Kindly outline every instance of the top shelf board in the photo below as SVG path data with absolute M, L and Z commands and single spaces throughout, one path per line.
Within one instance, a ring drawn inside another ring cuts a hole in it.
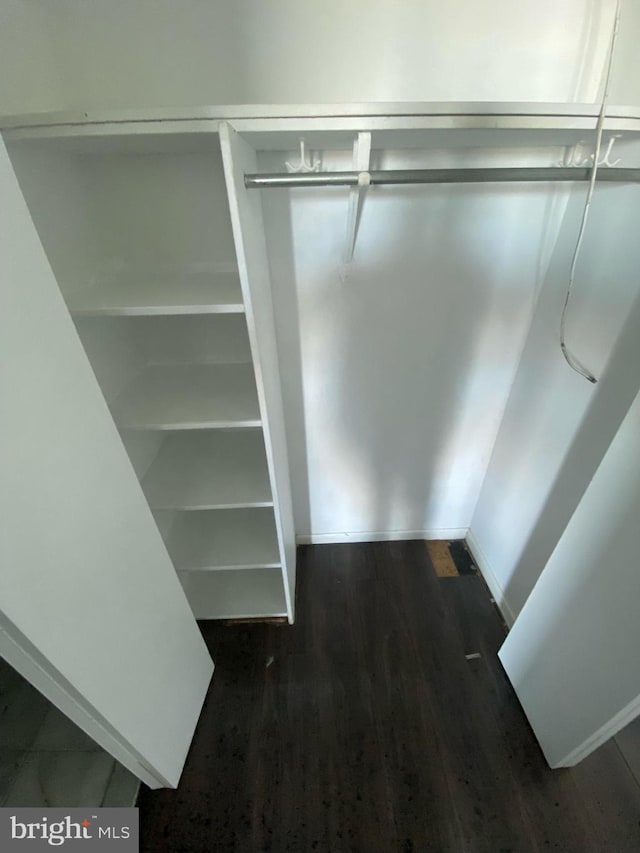
M 404 116 L 433 117 L 457 117 L 466 116 L 489 117 L 516 116 L 568 120 L 572 118 L 589 117 L 598 118 L 600 103 L 527 101 L 456 101 L 388 101 L 337 103 L 220 104 L 183 107 L 138 107 L 123 109 L 90 109 L 26 113 L 0 116 L 0 127 L 3 131 L 31 128 L 67 128 L 72 132 L 102 124 L 123 132 L 114 125 L 127 125 L 142 122 L 146 125 L 145 131 L 154 134 L 172 125 L 171 132 L 187 123 L 189 132 L 217 130 L 217 122 L 251 119 L 389 117 Z M 640 105 L 613 105 L 608 106 L 608 115 L 623 118 L 636 118 L 640 116 Z
M 257 149 L 289 150 L 292 138 L 296 149 L 300 134 L 325 133 L 314 142 L 328 148 L 352 147 L 354 133 L 371 130 L 376 136 L 374 147 L 422 147 L 426 140 L 431 148 L 434 144 L 477 145 L 567 145 L 594 130 L 599 111 L 599 104 L 490 102 L 381 103 L 366 104 L 227 105 L 182 109 L 137 109 L 110 111 L 75 111 L 0 117 L 0 127 L 6 142 L 52 142 L 63 149 L 84 153 L 175 153 L 197 151 L 218 153 L 217 133 L 220 122 L 230 122 L 238 132 L 252 135 L 251 142 Z M 640 106 L 608 106 L 604 132 L 640 134 Z M 429 138 L 434 131 L 441 132 L 442 138 Z M 418 143 L 415 131 L 425 131 Z
M 244 313 L 244 307 L 239 279 L 236 272 L 145 277 L 126 276 L 103 281 L 92 287 L 67 295 L 67 304 L 72 316 L 133 316 Z

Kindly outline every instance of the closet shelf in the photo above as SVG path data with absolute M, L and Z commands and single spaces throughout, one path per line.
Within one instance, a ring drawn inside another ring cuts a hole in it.
M 178 572 L 178 576 L 195 617 L 201 619 L 246 618 L 257 617 L 286 617 L 286 605 L 281 572 L 270 569 L 252 569 L 239 572 L 228 571 L 212 572 Z
M 142 487 L 152 510 L 194 510 L 273 506 L 263 438 L 261 430 L 226 431 L 177 433 L 169 436 L 164 440 L 159 452 L 142 481 Z
M 143 370 L 116 399 L 111 407 L 114 419 L 120 428 L 135 429 L 180 430 L 211 428 L 256 427 L 261 424 L 255 380 L 252 364 L 198 364 L 194 365 L 152 365 Z
M 164 541 L 177 571 L 202 570 L 215 571 L 226 570 L 266 568 L 277 569 L 281 566 L 273 511 L 269 509 L 245 509 L 178 513 Z
M 245 313 L 238 274 L 234 272 L 225 273 L 145 276 L 140 277 L 131 274 L 103 281 L 89 288 L 74 292 L 67 297 L 67 303 L 70 313 L 75 316 L 134 316 L 190 314 Z

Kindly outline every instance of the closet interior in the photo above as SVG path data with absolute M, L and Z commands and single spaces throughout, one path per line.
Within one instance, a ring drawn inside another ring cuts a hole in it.
M 593 127 L 593 117 L 554 110 L 547 115 L 369 115 L 136 121 L 9 129 L 5 134 L 9 154 L 39 235 L 77 331 L 195 616 L 201 619 L 285 617 L 294 621 L 296 531 L 299 542 L 361 541 L 370 538 L 466 538 L 483 503 L 482 492 L 525 345 L 566 211 L 580 207 L 583 184 L 507 182 L 388 187 L 369 187 L 368 170 L 526 168 L 580 165 Z M 361 176 L 352 187 L 246 188 L 245 175 L 283 173 L 303 167 L 321 172 L 352 171 Z M 608 123 L 605 145 L 615 135 L 615 153 L 634 166 L 636 119 L 616 117 Z M 598 197 L 612 204 L 625 187 L 610 185 Z M 559 279 L 553 284 L 557 298 L 565 284 Z
M 209 109 L 196 115 L 114 120 L 73 116 L 43 124 L 27 117 L 4 129 L 6 182 L 14 196 L 16 273 L 11 281 L 26 333 L 13 332 L 27 394 L 14 394 L 13 444 L 23 446 L 23 423 L 49 424 L 52 437 L 34 432 L 38 447 L 13 462 L 12 474 L 22 501 L 36 506 L 42 535 L 31 551 L 24 547 L 22 503 L 17 504 L 10 583 L 15 621 L 46 661 L 46 672 L 16 642 L 3 655 L 139 779 L 157 787 L 177 783 L 214 666 L 193 620 L 268 619 L 295 621 L 295 545 L 386 540 L 465 540 L 507 622 L 513 623 L 545 565 L 528 546 L 540 525 L 553 526 L 547 499 L 558 483 L 568 483 L 564 511 L 571 511 L 571 450 L 592 406 L 592 385 L 570 370 L 560 352 L 558 328 L 584 204 L 596 108 L 516 106 L 470 110 L 462 104 L 378 107 L 328 108 Z M 627 171 L 598 186 L 585 236 L 567 328 L 570 344 L 598 378 L 604 375 L 636 294 L 637 251 L 631 212 L 637 205 L 640 118 L 622 111 L 607 119 L 602 145 Z M 544 168 L 544 181 L 474 179 L 419 185 L 371 185 L 378 172 Z M 298 173 L 353 173 L 350 185 L 256 188 L 246 176 Z M 79 634 L 108 668 L 123 651 L 131 658 L 103 681 L 76 654 Z M 61 396 L 44 404 L 46 378 L 30 365 L 43 359 L 37 336 L 60 354 L 49 386 Z M 96 627 L 84 613 L 81 631 L 70 595 L 86 578 Z M 49 614 L 39 570 L 52 553 L 47 580 L 66 616 Z M 75 426 L 83 411 L 92 413 L 97 439 L 86 443 Z M 68 497 L 68 512 L 49 512 L 51 490 Z M 41 598 L 35 608 L 23 581 L 27 571 Z M 77 457 L 74 482 L 78 493 L 60 483 Z M 105 447 L 102 467 L 93 466 L 96 446 Z M 183 684 L 166 703 L 166 684 Z M 171 654 L 156 654 L 169 633 Z M 163 732 L 175 723 L 170 752 Z M 150 674 L 144 689 L 138 687 L 141 668 Z M 581 170 L 575 181 L 565 178 L 566 168 Z M 64 692 L 70 682 L 84 705 Z M 46 323 L 41 303 L 52 297 Z

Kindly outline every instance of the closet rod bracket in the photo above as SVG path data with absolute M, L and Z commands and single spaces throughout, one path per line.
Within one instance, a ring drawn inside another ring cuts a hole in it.
M 365 193 L 371 182 L 370 174 L 371 132 L 359 132 L 353 147 L 353 165 L 357 175 L 357 183 L 350 189 L 347 219 L 347 227 L 345 247 L 340 275 L 343 282 L 347 279 L 355 250 L 358 228 L 361 216 Z

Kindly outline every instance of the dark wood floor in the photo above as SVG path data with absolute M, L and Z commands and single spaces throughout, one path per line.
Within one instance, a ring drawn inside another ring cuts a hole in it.
M 300 549 L 296 626 L 202 624 L 203 633 L 216 663 L 216 671 L 178 791 L 142 791 L 140 802 L 143 852 L 267 851 L 384 853 L 546 851 L 617 853 L 640 850 L 640 788 L 614 740 L 572 770 L 550 771 L 545 762 L 495 655 L 505 631 L 479 576 L 436 578 L 423 541 L 356 545 L 311 546 Z

